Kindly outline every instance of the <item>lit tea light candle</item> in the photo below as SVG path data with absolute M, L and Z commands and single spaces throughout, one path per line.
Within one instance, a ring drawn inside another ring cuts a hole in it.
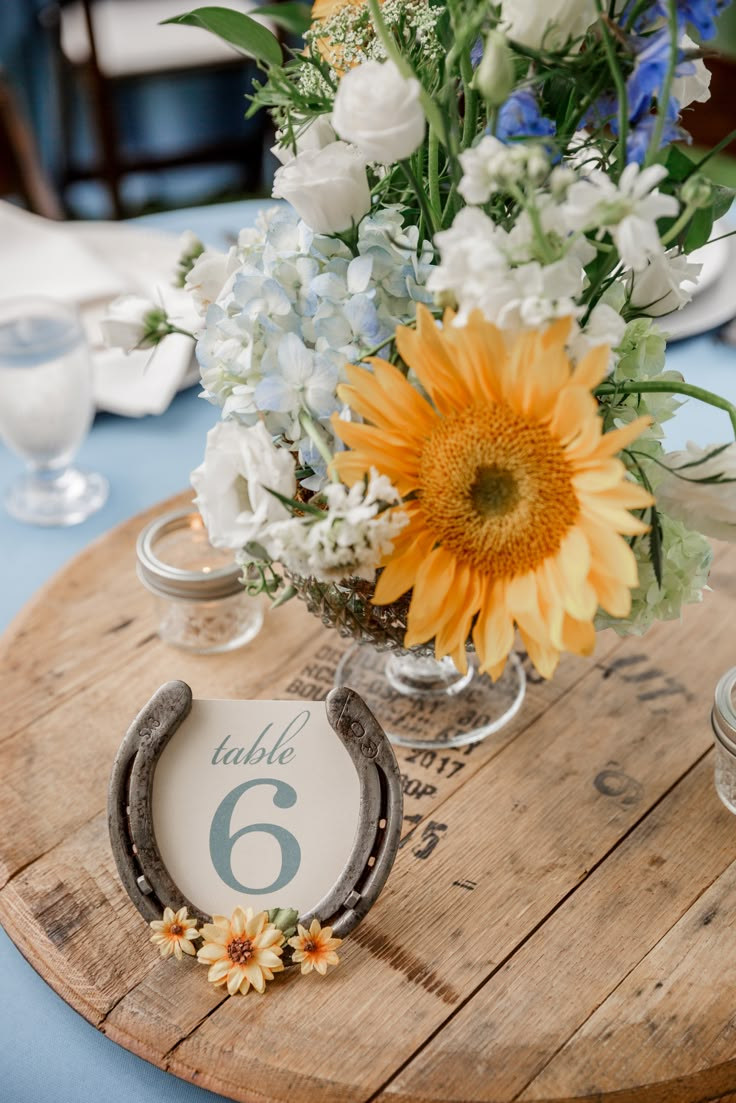
M 138 577 L 157 600 L 159 637 L 166 643 L 200 653 L 222 652 L 242 646 L 254 638 L 262 626 L 263 612 L 260 602 L 246 594 L 242 584 L 242 567 L 235 562 L 231 551 L 214 547 L 210 542 L 201 516 L 194 510 L 182 510 L 155 519 L 141 533 L 137 541 Z

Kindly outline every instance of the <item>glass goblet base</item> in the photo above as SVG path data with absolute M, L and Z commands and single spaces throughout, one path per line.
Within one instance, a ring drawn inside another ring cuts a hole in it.
M 460 674 L 450 659 L 436 661 L 431 655 L 408 652 L 378 653 L 368 645 L 355 644 L 345 653 L 336 671 L 335 685 L 352 687 L 366 702 L 393 744 L 434 750 L 474 743 L 500 731 L 517 715 L 525 696 L 526 678 L 522 663 L 514 653 L 510 655 L 503 675 L 494 683 L 488 675 L 479 672 L 476 654 L 468 652 L 468 672 Z
M 68 467 L 61 471 L 27 472 L 19 477 L 6 492 L 3 502 L 9 514 L 23 523 L 47 526 L 68 526 L 81 523 L 105 504 L 109 493 L 109 483 L 103 475 L 75 467 Z

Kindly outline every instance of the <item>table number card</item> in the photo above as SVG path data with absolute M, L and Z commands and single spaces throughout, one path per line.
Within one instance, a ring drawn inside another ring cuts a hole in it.
M 322 702 L 196 700 L 175 738 L 164 748 L 155 770 L 153 789 L 153 824 L 161 858 L 180 890 L 204 911 L 227 915 L 239 904 L 261 910 L 287 903 L 303 912 L 329 892 L 349 860 L 358 825 L 360 798 L 359 779 L 348 752 L 334 734 Z
M 228 915 L 239 906 L 259 911 L 279 907 L 295 908 L 300 915 L 337 923 L 345 933 L 363 917 L 383 887 L 398 846 L 402 810 L 398 770 L 391 746 L 362 699 L 350 689 L 334 690 L 326 702 L 194 700 L 185 682 L 171 682 L 162 687 L 141 711 L 123 741 L 112 772 L 109 807 L 111 840 L 118 870 L 132 900 L 147 919 L 159 917 L 164 906 L 186 906 L 197 916 Z

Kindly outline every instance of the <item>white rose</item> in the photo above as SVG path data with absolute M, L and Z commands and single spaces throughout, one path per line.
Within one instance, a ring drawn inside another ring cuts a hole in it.
M 537 0 L 501 0 L 501 24 L 509 38 L 533 49 L 545 48 L 555 49 L 563 46 L 568 39 L 581 37 L 598 16 L 594 0 L 546 0 L 543 14 Z
M 630 303 L 647 316 L 658 317 L 680 309 L 692 298 L 692 286 L 696 284 L 702 268 L 701 264 L 689 261 L 686 255 L 679 253 L 673 249 L 662 255 L 652 257 L 646 268 L 631 277 Z
M 679 470 L 679 475 L 667 474 L 656 489 L 657 504 L 670 516 L 692 529 L 712 538 L 736 542 L 736 444 L 732 443 L 718 452 L 719 445 L 710 445 L 703 448 L 689 441 L 686 451 L 667 453 L 663 459 L 671 470 Z M 724 481 L 705 483 L 700 480 L 721 476 Z
M 295 209 L 300 217 L 314 232 L 324 234 L 342 232 L 358 222 L 370 210 L 371 200 L 364 160 L 355 148 L 338 140 L 317 151 L 309 151 L 299 154 L 275 173 L 273 196 L 286 199 Z
M 263 540 L 269 524 L 289 518 L 289 512 L 269 490 L 273 490 L 292 498 L 296 489 L 294 459 L 287 450 L 276 448 L 269 433 L 261 421 L 248 428 L 234 420 L 219 422 L 208 434 L 204 462 L 191 474 L 191 482 L 197 494 L 195 502 L 204 520 L 211 543 L 217 547 L 240 549 L 250 542 Z
M 693 59 L 695 72 L 682 77 L 676 77 L 672 84 L 671 93 L 677 100 L 681 108 L 685 108 L 695 102 L 707 102 L 711 95 L 710 91 L 711 75 L 702 58 Z M 698 45 L 689 35 L 684 35 L 679 44 L 684 51 L 698 49 Z
M 338 136 L 355 144 L 367 161 L 387 164 L 406 159 L 417 149 L 424 139 L 426 120 L 420 101 L 420 85 L 416 79 L 404 77 L 393 61 L 383 63 L 371 60 L 348 71 L 340 81 L 334 104 L 332 122 Z
M 157 343 L 156 332 L 158 323 L 166 320 L 166 313 L 158 304 L 149 299 L 134 294 L 118 298 L 108 305 L 106 314 L 100 321 L 100 330 L 105 346 L 112 348 L 119 348 L 127 353 L 140 349 L 151 348 Z
M 271 151 L 281 164 L 285 165 L 294 159 L 295 155 L 310 151 L 319 151 L 336 140 L 336 135 L 331 123 L 329 114 L 323 114 L 314 118 L 300 130 L 300 120 L 293 120 L 293 130 L 295 134 L 296 148 L 296 154 L 291 146 L 282 144 L 288 132 L 280 129 L 276 134 L 276 144 L 271 147 Z

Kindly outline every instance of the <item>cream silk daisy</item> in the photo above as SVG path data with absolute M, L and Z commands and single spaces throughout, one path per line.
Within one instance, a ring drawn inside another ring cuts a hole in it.
M 284 933 L 269 922 L 266 911 L 254 913 L 253 909 L 236 907 L 230 919 L 222 916 L 213 916 L 213 922 L 202 927 L 204 943 L 197 955 L 199 962 L 209 965 L 208 980 L 218 986 L 225 985 L 230 995 L 247 993 L 251 986 L 260 993 L 264 992 L 266 983 L 285 967 L 281 960 Z

